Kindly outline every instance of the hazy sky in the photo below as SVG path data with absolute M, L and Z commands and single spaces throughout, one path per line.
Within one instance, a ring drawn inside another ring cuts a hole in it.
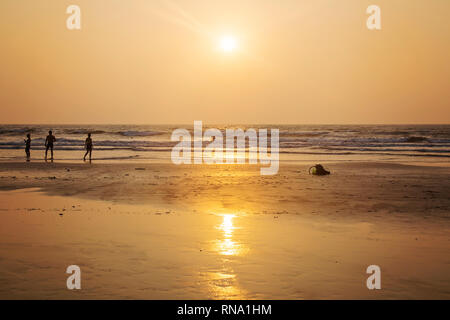
M 70 0 L 0 0 L 0 89 L 1 123 L 191 123 L 194 119 L 209 123 L 450 123 L 450 0 L 279 0 Z M 366 26 L 366 8 L 373 3 L 381 7 L 382 31 L 369 31 Z M 66 29 L 66 7 L 75 3 L 81 7 L 81 30 Z M 235 37 L 237 45 L 235 51 L 225 52 L 218 45 L 224 34 Z

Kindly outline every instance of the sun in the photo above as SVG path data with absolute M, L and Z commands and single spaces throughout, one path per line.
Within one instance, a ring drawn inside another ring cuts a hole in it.
M 220 40 L 220 47 L 223 51 L 227 52 L 231 52 L 235 50 L 237 46 L 237 41 L 235 37 L 230 35 L 226 35 L 228 36 L 223 36 Z

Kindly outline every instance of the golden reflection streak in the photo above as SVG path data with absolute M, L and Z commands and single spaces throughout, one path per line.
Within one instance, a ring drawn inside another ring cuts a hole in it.
M 223 231 L 223 235 L 224 239 L 220 240 L 218 243 L 217 248 L 220 254 L 230 256 L 239 254 L 240 245 L 236 243 L 236 242 L 232 240 L 233 234 L 235 227 L 233 224 L 233 219 L 236 216 L 232 214 L 224 214 L 222 223 L 218 228 Z
M 227 258 L 222 261 L 225 263 L 222 270 L 211 273 L 209 275 L 213 296 L 217 299 L 245 299 L 246 295 L 245 291 L 237 286 L 237 280 L 229 261 Z M 233 222 L 237 215 L 231 214 L 222 214 L 222 223 L 216 227 L 222 234 L 222 238 L 216 242 L 215 250 L 221 255 L 229 257 L 234 256 L 241 255 L 243 250 L 242 245 L 233 240 L 234 232 L 237 228 Z

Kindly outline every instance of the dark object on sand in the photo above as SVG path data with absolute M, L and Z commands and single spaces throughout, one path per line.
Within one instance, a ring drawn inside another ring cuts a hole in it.
M 316 164 L 316 165 L 309 168 L 309 174 L 318 175 L 329 175 L 330 173 L 330 171 L 328 171 L 320 164 Z

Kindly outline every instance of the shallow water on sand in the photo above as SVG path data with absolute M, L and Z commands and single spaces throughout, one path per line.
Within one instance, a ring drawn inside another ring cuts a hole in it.
M 413 222 L 403 223 L 393 220 L 386 224 L 356 221 L 338 221 L 324 217 L 308 218 L 296 215 L 262 215 L 211 206 L 201 210 L 166 205 L 164 209 L 148 204 L 138 205 L 47 195 L 35 189 L 0 192 L 1 209 L 0 214 L 0 299 L 34 298 L 43 299 L 119 299 L 264 299 L 377 298 L 450 298 L 449 247 L 448 226 L 429 225 Z M 382 272 L 382 291 L 369 291 L 366 287 L 366 267 L 372 264 L 380 265 Z M 71 291 L 66 288 L 66 267 L 74 264 L 80 266 L 82 273 L 82 289 Z

